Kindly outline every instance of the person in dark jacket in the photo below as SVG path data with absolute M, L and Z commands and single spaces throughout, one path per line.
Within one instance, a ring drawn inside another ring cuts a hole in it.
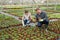
M 46 30 L 47 29 L 49 22 L 48 17 L 46 13 L 47 12 L 42 11 L 42 10 L 38 8 L 34 11 L 36 11 L 36 15 L 35 15 L 37 23 L 37 26 L 41 28 L 44 23 L 45 25 Z

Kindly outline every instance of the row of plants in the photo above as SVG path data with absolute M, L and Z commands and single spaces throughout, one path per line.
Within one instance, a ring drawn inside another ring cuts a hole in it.
M 0 33 L 0 40 L 7 40 L 12 39 L 8 33 L 7 34 L 5 30 L 1 30 Z
M 37 27 L 24 27 L 26 28 L 20 27 L 15 27 L 13 28 L 14 27 L 6 29 L 0 31 L 0 36 L 1 34 L 0 39 L 1 40 L 10 40 L 8 39 L 15 40 L 57 40 L 58 36 L 58 34 L 56 34 L 50 31 L 48 31 L 48 34 L 45 30 L 43 31 L 39 31 L 41 30 Z
M 19 8 L 22 9 L 28 7 L 26 6 L 15 5 L 2 5 L 1 7 L 0 5 L 1 8 L 8 9 L 12 9 L 17 8 L 15 9 Z
M 23 9 L 8 9 L 4 11 L 2 11 L 8 13 L 15 16 L 19 16 L 19 17 L 23 15 Z
M 48 31 L 48 33 L 46 31 L 40 31 L 40 29 L 38 27 L 25 27 L 25 28 L 22 28 L 22 26 L 21 27 L 18 27 L 18 25 L 16 27 L 11 26 L 12 28 L 9 28 L 8 29 L 7 28 L 0 31 L 0 34 L 1 36 L 0 36 L 0 40 L 9 40 L 10 38 L 11 40 L 56 40 L 58 38 L 58 34 L 60 34 L 60 21 L 50 22 L 50 24 L 48 28 L 49 30 L 51 30 L 51 31 Z M 0 14 L 0 19 L 2 24 L 3 22 L 6 21 L 5 23 L 6 23 L 7 21 L 10 21 L 11 22 L 13 19 L 10 18 L 10 17 Z M 55 33 L 58 33 L 58 34 L 55 34 Z M 4 20 L 4 21 L 2 21 L 2 20 Z M 13 25 L 15 25 L 15 23 Z M 5 18 L 3 19 L 3 18 Z M 8 20 L 6 21 L 6 20 Z M 51 31 L 53 31 L 51 32 Z M 15 22 L 15 21 L 14 21 Z M 5 24 L 6 25 L 6 24 Z M 5 26 L 4 26 L 5 27 Z M 54 32 L 55 32 L 55 33 Z
M 2 11 L 8 13 L 12 15 L 20 17 L 23 16 L 24 12 L 25 9 L 7 9 L 4 11 Z M 58 12 L 57 14 L 56 11 L 59 11 L 60 11 L 60 10 L 57 10 L 54 12 L 46 11 L 48 12 L 46 12 L 50 19 L 51 18 L 60 18 L 60 14 Z M 31 13 L 33 17 L 36 13 L 35 10 L 31 9 L 28 8 L 28 9 Z M 52 11 L 52 10 L 51 9 L 51 11 Z
M 54 22 L 50 22 L 50 24 L 48 28 L 50 30 L 56 33 L 60 34 L 60 20 Z
M 7 26 L 19 24 L 22 23 L 17 20 L 9 16 L 8 16 L 1 14 L 0 15 L 0 28 L 5 27 L 9 27 Z
M 48 17 L 51 18 L 60 18 L 60 13 L 57 13 L 47 12 Z

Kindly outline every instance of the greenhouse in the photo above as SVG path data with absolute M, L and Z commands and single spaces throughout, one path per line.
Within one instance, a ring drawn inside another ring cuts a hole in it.
M 0 40 L 60 40 L 60 0 L 0 0 Z M 44 20 L 43 19 L 46 17 L 47 18 L 46 20 L 48 19 L 49 20 L 48 27 L 47 27 L 47 32 L 45 28 L 45 23 L 44 24 L 42 22 L 44 22 Z M 38 21 L 40 23 L 41 22 L 43 24 L 40 29 L 40 27 L 39 28 L 37 24 L 38 24 Z M 30 18 L 27 20 L 29 23 L 27 23 L 27 25 L 23 25 L 26 24 L 24 23 L 25 21 L 24 21 L 26 18 Z M 36 20 L 37 19 L 37 17 L 34 17 L 40 12 L 42 13 L 42 16 L 41 15 L 40 13 L 38 17 L 38 20 Z M 29 14 L 28 16 L 27 15 L 25 15 L 25 13 L 31 13 L 31 14 Z M 23 20 L 23 16 L 25 19 Z M 43 13 L 46 13 L 46 15 L 44 14 Z M 40 17 L 43 17 L 43 18 L 40 18 Z M 26 18 L 24 16 L 26 16 Z M 31 16 L 31 18 L 30 17 Z M 29 17 L 28 17 L 29 16 Z M 46 16 L 47 16 L 47 17 Z M 30 21 L 31 20 L 31 21 Z M 30 22 L 29 21 L 30 21 Z M 31 23 L 30 23 L 31 22 Z M 30 24 L 29 24 L 30 23 Z

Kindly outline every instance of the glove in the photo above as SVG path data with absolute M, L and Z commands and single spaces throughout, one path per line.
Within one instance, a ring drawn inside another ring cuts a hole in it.
M 42 19 L 38 20 L 41 22 L 44 20 Z

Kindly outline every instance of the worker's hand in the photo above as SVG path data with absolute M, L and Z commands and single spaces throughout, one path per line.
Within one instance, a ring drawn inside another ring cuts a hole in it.
M 40 21 L 41 19 L 39 16 L 38 20 Z
M 42 17 L 37 18 L 40 20 L 41 18 Z
M 39 17 L 39 21 L 43 21 L 44 20 Z
M 35 20 L 33 17 L 32 22 L 36 22 L 36 18 Z
M 36 22 L 36 19 L 33 19 L 33 22 Z
M 30 18 L 29 16 L 29 20 L 32 20 L 31 16 Z
M 41 21 L 43 21 L 43 19 L 38 20 Z

